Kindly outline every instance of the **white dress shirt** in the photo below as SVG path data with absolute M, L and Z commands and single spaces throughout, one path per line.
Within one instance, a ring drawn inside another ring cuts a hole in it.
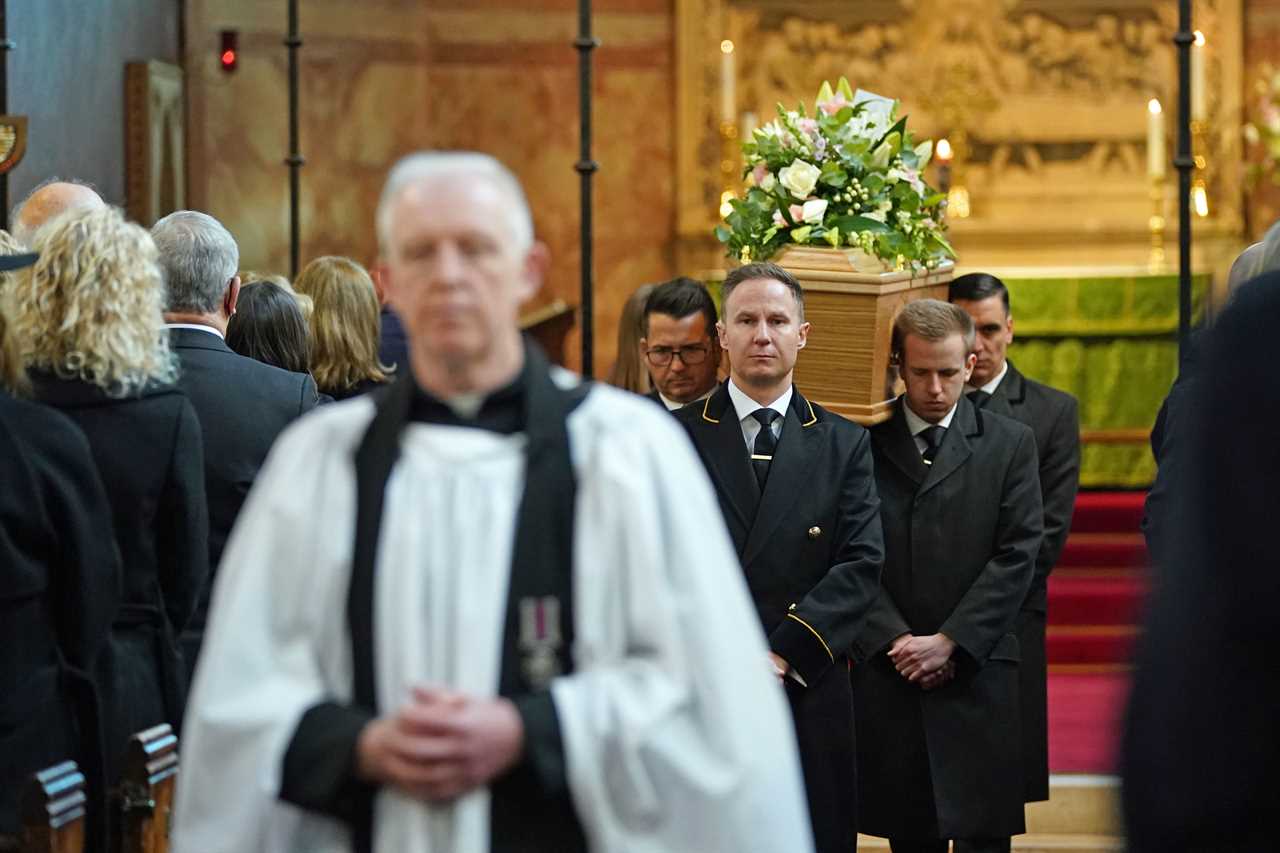
M 762 406 L 735 385 L 731 377 L 728 382 L 728 392 L 739 420 L 747 450 L 752 449 L 761 426 L 751 413 L 763 408 L 770 408 L 783 416 L 775 420 L 771 426 L 775 439 L 780 437 L 787 410 L 793 394 L 793 386 L 789 386 L 783 394 L 767 406 Z
M 993 395 L 1008 371 L 1008 361 L 1006 360 L 1003 364 L 1000 372 L 989 382 L 979 388 L 968 384 L 965 385 L 964 393 L 967 394 L 975 390 L 981 390 L 989 395 Z
M 928 443 L 921 435 L 924 431 L 935 425 L 924 420 L 914 413 L 904 397 L 903 408 L 909 430 L 922 457 L 928 447 Z M 945 429 L 949 428 L 958 406 L 958 401 L 936 425 Z
M 659 398 L 668 411 L 674 411 L 692 403 L 703 401 L 714 393 L 716 387 L 714 384 L 706 393 L 686 403 L 677 402 L 666 397 L 659 391 L 657 392 Z

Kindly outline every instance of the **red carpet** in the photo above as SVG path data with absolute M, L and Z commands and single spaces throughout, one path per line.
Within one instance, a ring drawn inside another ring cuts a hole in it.
M 1113 773 L 1115 766 L 1115 752 L 1129 679 L 1128 668 L 1141 607 L 1147 589 L 1146 548 L 1139 527 L 1145 494 L 1136 492 L 1083 492 L 1078 496 L 1070 536 L 1049 583 L 1047 654 L 1049 665 L 1049 765 L 1053 772 L 1088 773 Z

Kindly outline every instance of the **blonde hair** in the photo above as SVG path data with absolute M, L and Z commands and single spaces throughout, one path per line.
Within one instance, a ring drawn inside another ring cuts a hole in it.
M 152 383 L 172 383 L 178 370 L 163 327 L 164 288 L 154 242 L 146 230 L 125 221 L 119 209 L 105 208 L 62 216 L 38 232 L 33 249 L 41 254 L 38 262 L 18 277 L 11 293 L 13 332 L 17 334 L 26 366 L 97 385 L 112 396 L 125 397 Z
M 936 342 L 945 340 L 953 335 L 961 335 L 966 356 L 972 352 L 977 331 L 969 314 L 954 304 L 935 299 L 920 299 L 908 303 L 902 308 L 894 321 L 891 338 L 891 358 L 894 364 L 902 364 L 906 336 L 913 335 L 926 341 Z
M 618 327 L 616 360 L 606 381 L 611 385 L 641 394 L 646 394 L 651 390 L 650 376 L 640 354 L 640 340 L 645 334 L 646 316 L 645 309 L 648 299 L 654 288 L 653 284 L 645 284 L 638 288 L 625 303 Z
M 28 386 L 16 337 L 8 333 L 7 315 L 9 311 L 7 304 L 15 273 L 11 272 L 0 272 L 0 388 L 15 393 L 25 393 Z M 6 231 L 0 229 L 0 254 L 11 255 L 24 253 L 25 249 Z
M 337 256 L 326 256 L 310 261 L 295 281 L 296 291 L 314 300 L 314 308 L 308 321 L 311 337 L 311 369 L 317 384 L 322 391 L 345 391 L 365 381 L 386 382 L 392 369 L 381 364 L 378 357 L 380 308 L 372 280 L 364 268 L 351 259 Z

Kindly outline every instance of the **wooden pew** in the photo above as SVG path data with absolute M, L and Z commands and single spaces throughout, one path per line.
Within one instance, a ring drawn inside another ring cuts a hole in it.
M 20 804 L 22 831 L 19 849 L 22 853 L 82 853 L 85 841 L 85 821 L 87 802 L 84 777 L 75 761 L 69 760 L 36 773 L 23 788 Z
M 117 823 L 112 853 L 168 853 L 174 791 L 179 764 L 178 741 L 170 725 L 166 723 L 138 733 L 130 738 L 120 783 L 115 792 Z

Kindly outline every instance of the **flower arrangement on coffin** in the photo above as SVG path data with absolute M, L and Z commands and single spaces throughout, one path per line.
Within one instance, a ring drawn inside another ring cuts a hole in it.
M 796 111 L 777 105 L 778 119 L 758 128 L 744 145 L 746 190 L 743 198 L 730 200 L 732 209 L 715 231 L 731 258 L 743 261 L 767 260 L 788 244 L 810 245 L 853 250 L 867 255 L 867 269 L 931 269 L 954 256 L 940 212 L 946 196 L 925 184 L 922 175 L 933 154 L 932 140 L 915 144 L 895 101 L 860 91 L 856 95 L 843 77 L 835 90 L 824 81 L 811 116 L 802 102 Z

